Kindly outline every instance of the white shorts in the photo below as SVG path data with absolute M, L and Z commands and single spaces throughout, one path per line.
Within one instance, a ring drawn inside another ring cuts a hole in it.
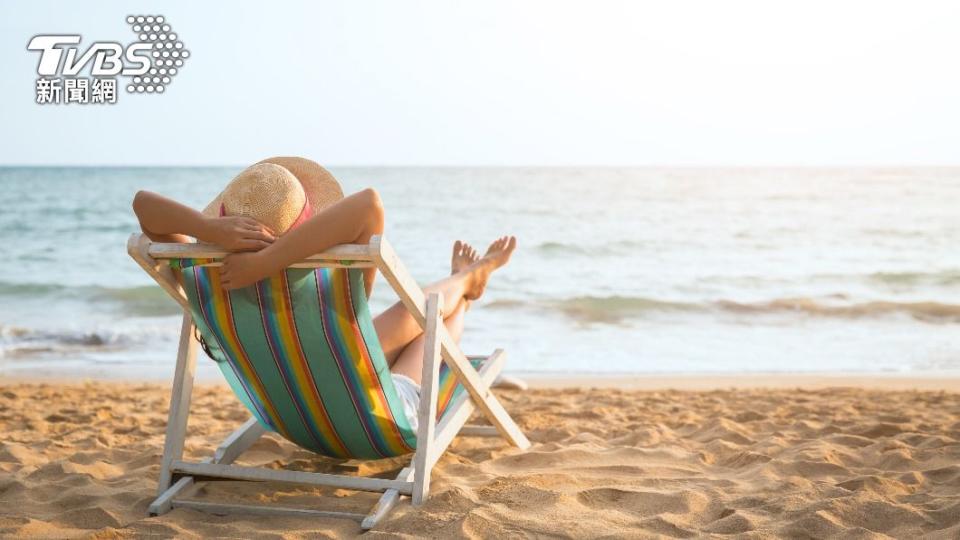
M 418 412 L 420 401 L 420 386 L 410 378 L 401 374 L 391 373 L 395 388 L 403 404 L 404 412 L 408 420 L 410 426 L 415 432 L 418 428 Z

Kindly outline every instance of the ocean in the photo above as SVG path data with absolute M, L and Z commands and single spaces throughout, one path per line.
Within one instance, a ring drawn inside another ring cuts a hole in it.
M 935 373 L 960 370 L 960 169 L 458 168 L 330 168 L 348 192 L 371 186 L 379 189 L 387 210 L 387 236 L 418 281 L 425 283 L 447 275 L 452 241 L 463 238 L 482 251 L 490 240 L 504 234 L 517 235 L 520 245 L 511 263 L 492 278 L 483 299 L 468 311 L 464 350 L 478 354 L 503 346 L 508 352 L 507 371 L 549 373 L 882 372 Z M 172 373 L 179 327 L 179 310 L 125 253 L 126 238 L 139 228 L 129 205 L 136 190 L 150 189 L 202 208 L 241 167 L 181 168 L 0 168 L 0 376 L 39 375 L 63 378 L 166 378 Z M 396 298 L 381 277 L 370 302 L 377 312 Z M 217 377 L 213 363 L 201 356 L 200 377 Z

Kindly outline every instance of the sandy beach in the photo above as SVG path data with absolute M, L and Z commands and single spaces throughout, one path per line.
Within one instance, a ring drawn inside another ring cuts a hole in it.
M 124 2 L 0 1 L 0 104 L 0 539 L 560 539 L 960 539 L 960 70 L 950 69 L 960 48 L 960 2 L 696 2 L 630 1 L 338 2 L 329 0 Z
M 601 379 L 581 388 L 560 377 L 538 380 L 530 391 L 497 391 L 535 446 L 524 454 L 494 439 L 460 437 L 435 468 L 431 500 L 416 510 L 405 502 L 368 537 L 640 537 L 955 538 L 960 536 L 960 398 L 956 379 L 934 379 L 756 376 L 744 378 L 664 377 L 647 384 Z M 34 382 L 7 382 L 0 391 L 0 536 L 11 537 L 64 538 L 191 537 L 348 538 L 361 534 L 357 522 L 333 519 L 207 515 L 182 508 L 152 519 L 145 510 L 154 496 L 166 418 L 167 386 L 159 383 Z M 207 483 L 191 497 L 366 511 L 377 496 L 365 493 L 261 484 Z M 190 458 L 202 458 L 248 414 L 223 385 L 197 387 L 186 451 Z M 400 460 L 354 464 L 319 458 L 271 435 L 263 438 L 239 460 L 242 464 L 375 475 L 394 473 L 405 464 Z

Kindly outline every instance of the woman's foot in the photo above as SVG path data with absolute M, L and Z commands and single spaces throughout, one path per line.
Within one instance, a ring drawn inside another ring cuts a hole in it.
M 506 264 L 510 258 L 517 245 L 516 237 L 510 236 L 504 236 L 491 243 L 483 257 L 469 265 L 463 270 L 470 273 L 470 282 L 464 297 L 469 300 L 477 300 L 483 293 L 491 273 Z
M 453 247 L 453 252 L 451 262 L 451 276 L 459 272 L 464 270 L 472 264 L 479 260 L 479 256 L 475 249 L 467 243 L 457 240 Z

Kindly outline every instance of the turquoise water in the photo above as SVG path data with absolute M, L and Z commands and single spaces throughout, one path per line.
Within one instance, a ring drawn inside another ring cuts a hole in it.
M 493 278 L 484 299 L 469 312 L 464 347 L 470 353 L 505 346 L 512 371 L 565 372 L 892 371 L 935 372 L 960 369 L 960 218 L 960 169 L 746 169 L 332 168 L 347 192 L 371 185 L 379 189 L 387 207 L 387 235 L 418 281 L 429 282 L 448 273 L 450 244 L 459 237 L 480 247 L 499 234 L 517 234 L 521 246 L 511 264 Z M 125 254 L 126 238 L 138 228 L 129 204 L 138 188 L 157 191 L 199 207 L 209 201 L 240 168 L 0 168 L 0 238 L 4 263 L 0 268 L 0 374 L 35 373 L 84 377 L 126 376 L 165 377 L 171 372 L 178 328 L 178 309 Z M 380 281 L 371 300 L 375 309 L 385 308 L 395 298 Z M 206 362 L 200 373 L 213 374 Z

